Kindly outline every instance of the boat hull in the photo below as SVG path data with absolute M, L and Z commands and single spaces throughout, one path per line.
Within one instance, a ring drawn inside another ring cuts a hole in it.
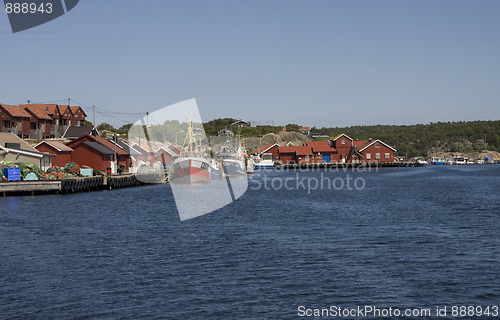
M 229 176 L 239 176 L 246 175 L 245 166 L 243 161 L 234 160 L 228 159 L 224 160 L 223 159 L 224 168 L 224 172 Z
M 211 180 L 211 175 L 208 162 L 204 159 L 182 159 L 175 162 L 172 167 L 171 182 L 187 183 L 196 183 L 207 182 Z

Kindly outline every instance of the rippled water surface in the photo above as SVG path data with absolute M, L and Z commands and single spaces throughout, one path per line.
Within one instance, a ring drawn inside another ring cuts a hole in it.
M 45 319 L 297 319 L 297 306 L 312 308 L 335 306 L 350 307 L 369 304 L 384 307 L 433 307 L 440 305 L 498 305 L 500 301 L 500 166 L 496 165 L 381 169 L 377 172 L 301 172 L 274 172 L 254 175 L 249 183 L 250 189 L 234 203 L 207 215 L 181 222 L 177 213 L 169 184 L 68 195 L 0 198 L 0 318 Z M 307 181 L 341 178 L 362 179 L 364 188 L 325 188 L 305 189 L 298 183 L 303 177 Z M 279 186 L 288 177 L 289 189 L 272 190 L 270 183 Z

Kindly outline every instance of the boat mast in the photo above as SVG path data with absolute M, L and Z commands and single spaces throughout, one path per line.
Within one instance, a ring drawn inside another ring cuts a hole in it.
M 196 139 L 194 137 L 192 125 L 191 114 L 189 114 L 188 132 L 187 133 L 186 137 L 183 144 L 183 149 L 186 145 L 186 141 L 188 144 L 188 151 L 191 152 L 196 151 L 194 150 L 199 149 L 198 146 Z M 193 147 L 194 144 L 194 149 Z

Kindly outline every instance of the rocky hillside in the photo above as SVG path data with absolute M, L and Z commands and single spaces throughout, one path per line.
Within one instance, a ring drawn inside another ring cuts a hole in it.
M 245 142 L 247 149 L 252 150 L 259 148 L 261 145 L 278 143 L 281 147 L 290 143 L 298 147 L 308 140 L 307 136 L 301 133 L 297 132 L 282 131 L 277 133 L 270 133 L 265 135 L 261 138 L 253 137 L 249 137 L 245 139 Z

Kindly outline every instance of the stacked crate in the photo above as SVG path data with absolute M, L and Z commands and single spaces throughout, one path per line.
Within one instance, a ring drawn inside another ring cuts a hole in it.
M 3 172 L 8 181 L 21 181 L 20 168 L 4 168 L 4 170 Z

